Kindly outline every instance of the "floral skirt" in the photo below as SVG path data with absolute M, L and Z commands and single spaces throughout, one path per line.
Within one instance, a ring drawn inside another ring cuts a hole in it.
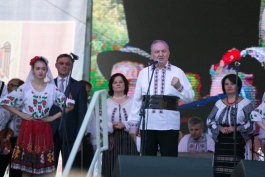
M 22 120 L 22 122 L 17 140 L 12 156 L 11 164 L 11 168 L 18 169 L 25 172 L 33 174 L 43 174 L 52 172 L 55 170 L 54 151 L 53 137 L 51 127 L 48 122 Z

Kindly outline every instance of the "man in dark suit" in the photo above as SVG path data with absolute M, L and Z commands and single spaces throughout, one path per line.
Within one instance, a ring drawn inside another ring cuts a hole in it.
M 51 123 L 54 139 L 54 150 L 55 162 L 58 166 L 58 161 L 60 150 L 62 154 L 63 168 L 66 164 L 69 156 L 75 140 L 82 123 L 87 110 L 87 94 L 85 90 L 85 85 L 82 83 L 71 78 L 70 73 L 71 69 L 73 65 L 73 59 L 70 55 L 66 54 L 62 54 L 57 57 L 55 66 L 56 66 L 58 72 L 58 76 L 55 80 L 55 82 L 60 91 L 65 93 L 67 97 L 75 100 L 75 104 L 74 109 L 66 114 L 60 119 L 58 119 L 52 122 Z M 61 110 L 56 106 L 53 106 L 50 113 L 52 115 L 56 113 Z M 74 167 L 76 163 L 78 163 L 74 162 Z

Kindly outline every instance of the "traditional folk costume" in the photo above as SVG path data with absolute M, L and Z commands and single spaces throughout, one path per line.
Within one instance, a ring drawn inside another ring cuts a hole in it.
M 31 116 L 35 120 L 22 120 L 19 133 L 15 147 L 12 155 L 11 164 L 11 168 L 18 169 L 25 172 L 33 174 L 43 174 L 52 172 L 55 170 L 54 153 L 54 148 L 52 130 L 49 122 L 42 121 L 42 119 L 48 116 L 51 108 L 53 104 L 55 104 L 62 107 L 66 98 L 64 94 L 60 92 L 54 83 L 53 77 L 49 67 L 48 62 L 45 58 L 36 56 L 31 60 L 30 65 L 32 66 L 37 59 L 41 58 L 46 61 L 48 71 L 46 77 L 45 87 L 43 91 L 38 91 L 34 89 L 31 83 L 35 78 L 31 69 L 25 83 L 15 90 L 0 99 L 0 105 L 4 105 L 14 107 L 22 106 L 22 112 Z M 74 100 L 66 99 L 66 106 L 69 106 L 70 104 L 74 104 Z
M 214 165 L 214 177 L 222 176 L 222 177 L 231 175 L 233 171 L 234 167 L 234 161 L 237 165 L 240 160 L 244 159 L 245 145 L 249 138 L 249 136 L 253 131 L 253 123 L 250 121 L 249 116 L 252 110 L 253 110 L 253 106 L 249 99 L 242 99 L 238 104 L 237 114 L 236 111 L 235 105 L 231 106 L 226 105 L 222 100 L 217 101 L 213 109 L 207 119 L 207 125 L 213 138 L 215 142 Z M 220 132 L 221 126 L 225 127 L 226 126 L 234 126 L 235 114 L 236 116 L 236 124 L 239 129 L 236 133 L 236 144 L 237 142 L 236 151 L 236 159 L 234 159 L 234 147 L 233 132 L 228 134 L 224 134 Z
M 250 117 L 252 121 L 257 122 L 262 122 L 265 126 L 265 93 L 264 93 L 261 104 L 253 111 L 252 110 L 251 115 Z M 262 145 L 264 144 L 265 144 L 265 136 L 265 130 L 261 128 L 259 130 L 259 140 L 260 140 Z M 263 146 L 263 150 L 262 148 L 263 153 L 265 153 L 265 145 Z
M 179 99 L 185 103 L 189 103 L 193 101 L 194 97 L 194 93 L 188 79 L 183 71 L 179 68 L 167 62 L 167 64 L 162 68 L 155 68 L 153 78 L 150 87 L 150 91 L 148 94 L 148 88 L 153 68 L 149 66 L 140 71 L 137 81 L 135 89 L 131 111 L 128 120 L 128 127 L 133 128 L 137 128 L 140 123 L 141 135 L 141 147 L 143 155 L 157 155 L 158 144 L 160 148 L 160 152 L 162 156 L 178 156 L 178 141 L 180 125 L 180 114 L 178 106 Z M 145 110 L 145 130 L 142 132 L 143 122 L 140 116 L 141 105 L 147 102 Z M 180 80 L 181 86 L 178 90 L 171 85 L 172 77 L 176 77 Z
M 136 150 L 136 145 L 132 139 L 129 134 L 125 129 L 121 130 L 113 129 L 113 122 L 122 122 L 125 126 L 128 118 L 128 114 L 130 110 L 132 101 L 130 98 L 123 103 L 120 104 L 113 101 L 110 97 L 107 101 L 107 113 L 108 121 L 109 143 L 109 148 L 108 150 L 103 152 L 103 157 L 102 172 L 105 177 L 111 177 L 114 166 L 117 159 L 118 155 L 138 155 L 137 148 Z
M 1 162 L 0 163 L 0 176 L 4 176 L 6 169 L 9 164 L 11 165 L 11 159 L 12 153 L 14 149 L 17 139 L 19 133 L 20 127 L 22 120 L 20 117 L 12 113 L 1 107 L 0 108 L 0 133 L 5 132 L 7 136 L 10 136 L 8 145 L 7 143 L 6 145 L 10 151 L 11 152 L 5 155 L 0 155 Z M 22 176 L 22 172 L 19 170 L 10 169 L 9 171 L 9 175 L 18 177 Z M 20 107 L 15 107 L 19 110 L 22 110 L 22 108 Z M 3 114 L 1 114 L 6 111 L 8 112 L 8 114 Z
M 63 105 L 65 98 L 64 94 L 60 92 L 54 84 L 47 83 L 46 87 L 43 91 L 39 92 L 34 89 L 30 83 L 25 83 L 16 90 L 12 92 L 4 97 L 0 99 L 0 104 L 10 106 L 23 105 L 22 112 L 28 114 L 34 118 L 34 120 L 22 120 L 20 131 L 15 148 L 13 152 L 12 159 L 11 168 L 18 169 L 29 173 L 36 174 L 42 174 L 51 172 L 55 170 L 54 159 L 53 155 L 54 151 L 53 139 L 52 132 L 51 128 L 48 122 L 41 121 L 41 119 L 49 115 L 49 111 L 53 104 Z

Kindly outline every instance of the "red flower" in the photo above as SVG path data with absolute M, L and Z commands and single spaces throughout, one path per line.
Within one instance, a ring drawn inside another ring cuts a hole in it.
M 32 112 L 33 112 L 33 108 L 31 107 L 29 107 L 29 111 Z
M 47 101 L 45 100 L 44 100 L 42 105 L 45 106 L 47 105 Z
M 67 102 L 68 107 L 74 106 L 73 105 L 73 104 L 69 102 L 68 104 Z
M 41 111 L 42 107 L 41 105 L 39 106 L 38 107 L 38 111 Z
M 37 104 L 37 100 L 35 98 L 33 101 L 34 106 L 35 105 Z
M 9 96 L 7 97 L 11 100 L 9 101 L 13 101 L 13 97 Z
M 8 104 L 10 102 L 8 100 L 4 100 L 4 104 Z
M 49 110 L 49 108 L 46 108 L 44 111 L 46 114 Z
M 228 50 L 226 54 L 224 55 L 223 55 L 222 59 L 224 63 L 225 66 L 231 63 L 232 62 L 239 60 L 240 60 L 241 57 L 240 52 L 238 49 L 233 48 L 233 49 Z
M 40 58 L 39 56 L 35 56 L 35 57 L 31 59 L 29 64 L 32 66 L 33 66 L 33 65 L 36 61 L 37 60 Z

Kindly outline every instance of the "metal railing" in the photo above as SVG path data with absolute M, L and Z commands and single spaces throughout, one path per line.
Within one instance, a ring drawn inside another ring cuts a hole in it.
M 87 174 L 87 177 L 91 177 L 94 176 L 93 172 L 97 170 L 98 175 L 96 176 L 101 177 L 101 173 L 102 161 L 101 155 L 102 151 L 107 150 L 108 148 L 108 135 L 106 111 L 107 105 L 106 106 L 107 95 L 107 91 L 105 90 L 100 90 L 95 92 L 92 99 L 90 103 L 84 119 L 76 139 L 65 167 L 63 171 L 62 177 L 67 177 L 69 174 L 74 160 L 87 128 L 91 118 L 93 117 L 92 114 L 95 114 L 96 124 L 96 134 L 97 148 L 95 152 L 94 156 Z M 100 126 L 101 128 L 103 130 L 100 130 Z M 102 136 L 99 135 L 102 133 Z

